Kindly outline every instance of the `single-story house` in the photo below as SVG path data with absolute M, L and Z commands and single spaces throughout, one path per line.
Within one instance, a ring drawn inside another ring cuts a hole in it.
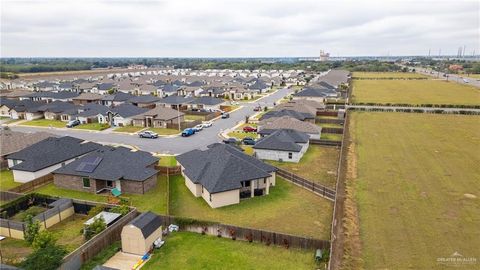
M 134 219 L 128 224 L 123 227 L 121 234 L 122 248 L 122 252 L 134 254 L 143 256 L 148 252 L 153 249 L 153 243 L 157 240 L 162 240 L 162 225 L 161 218 L 157 215 L 149 211 L 141 214 Z
M 207 97 L 209 96 L 205 97 L 196 98 L 189 104 L 191 104 L 191 108 L 201 109 L 210 110 L 219 110 L 221 105 L 225 104 L 225 100 L 219 98 L 211 97 Z
M 136 106 L 144 108 L 155 108 L 156 104 L 160 101 L 160 98 L 150 95 L 144 95 L 140 96 L 136 96 L 126 101 Z
M 33 101 L 43 101 L 48 103 L 56 101 L 70 102 L 73 98 L 78 96 L 80 94 L 79 93 L 67 91 L 62 91 L 58 92 L 35 92 L 25 97 L 20 98 L 23 99 L 29 99 Z
M 176 110 L 177 110 L 178 107 L 180 110 L 187 110 L 189 105 L 194 99 L 191 97 L 185 97 L 176 95 L 172 95 L 161 99 L 158 103 L 160 106 L 169 107 Z
M 304 153 L 308 150 L 309 144 L 309 135 L 305 133 L 290 129 L 280 129 L 275 131 L 271 134 L 259 140 L 253 147 L 255 155 L 258 159 L 292 162 L 298 163 L 301 159 Z
M 300 121 L 300 120 L 293 118 L 289 116 L 281 116 L 283 117 L 271 118 L 267 119 L 259 122 L 258 133 L 261 137 L 272 134 L 275 130 L 282 129 L 292 129 L 297 131 L 306 133 L 313 139 L 320 139 L 321 133 L 321 127 L 309 122 Z
M 102 95 L 94 93 L 84 92 L 86 93 L 81 93 L 79 96 L 72 98 L 73 103 L 76 105 L 84 105 L 90 103 L 100 103 L 103 97 Z
M 97 115 L 99 123 L 109 124 L 112 126 L 123 126 L 132 125 L 133 121 L 132 117 L 146 112 L 149 110 L 146 108 L 142 108 L 129 104 L 125 103 L 114 107 L 105 113 Z
M 14 181 L 25 183 L 46 175 L 84 155 L 101 147 L 101 145 L 76 138 L 67 136 L 59 138 L 50 137 L 29 146 L 19 151 L 7 156 L 8 166 L 13 172 Z
M 185 179 L 185 184 L 195 197 L 202 197 L 210 207 L 215 208 L 239 203 L 241 199 L 257 196 L 268 195 L 270 187 L 275 185 L 275 176 L 276 168 L 244 153 L 236 148 L 226 144 L 217 144 L 209 145 L 208 150 L 193 150 L 177 156 L 177 161 L 181 167 L 181 173 Z
M 66 113 L 74 111 L 77 109 L 77 105 L 67 102 L 55 101 L 50 103 L 49 103 L 42 106 L 38 108 L 38 111 L 43 112 L 43 116 L 45 119 L 52 120 L 57 120 L 68 121 L 68 114 Z
M 27 133 L 12 131 L 10 130 L 0 129 L 0 167 L 5 168 L 8 166 L 6 156 L 22 150 L 23 149 L 31 145 L 50 137 L 54 137 L 54 135 L 49 133 L 43 132 Z
M 260 121 L 272 118 L 276 118 L 284 116 L 288 116 L 296 119 L 301 121 L 305 121 L 313 123 L 315 123 L 315 120 L 316 116 L 309 113 L 305 113 L 296 111 L 294 110 L 283 109 L 281 110 L 274 110 L 266 112 L 265 114 L 260 117 Z
M 335 98 L 339 96 L 338 92 L 332 89 L 322 88 L 312 88 L 308 87 L 297 93 L 292 96 L 293 100 L 302 99 L 311 100 L 323 103 L 328 98 Z
M 55 185 L 62 188 L 97 193 L 104 191 L 109 191 L 115 188 L 123 193 L 130 193 L 143 194 L 156 186 L 158 171 L 153 168 L 158 162 L 158 158 L 152 156 L 150 153 L 142 151 L 136 151 L 123 147 L 119 147 L 103 146 L 72 162 L 53 171 Z
M 178 124 L 184 122 L 184 113 L 178 111 L 167 107 L 161 107 L 159 106 L 155 108 L 138 115 L 132 116 L 134 126 L 148 127 L 163 128 L 167 128 L 167 124 Z
M 117 92 L 117 93 L 110 95 L 105 95 L 102 97 L 101 104 L 107 106 L 112 107 L 117 106 L 121 104 L 123 104 L 129 100 L 135 97 L 134 95 L 127 93 L 121 92 Z
M 39 111 L 38 108 L 46 104 L 43 102 L 27 100 L 22 100 L 15 104 L 13 108 L 10 109 L 10 118 L 15 119 L 21 119 L 32 120 L 40 118 L 44 117 L 43 116 L 43 112 Z

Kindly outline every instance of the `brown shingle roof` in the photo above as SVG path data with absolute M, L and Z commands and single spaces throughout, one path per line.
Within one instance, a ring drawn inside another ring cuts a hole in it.
M 1 129 L 0 132 L 0 156 L 4 156 L 21 150 L 29 146 L 45 139 L 49 137 L 55 137 L 55 135 L 45 132 L 27 133 L 17 132 L 9 130 L 5 130 Z

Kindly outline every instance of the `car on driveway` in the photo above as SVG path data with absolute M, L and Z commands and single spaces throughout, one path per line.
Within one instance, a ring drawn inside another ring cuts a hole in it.
M 256 128 L 249 126 L 245 126 L 244 128 L 243 126 L 243 131 L 246 132 L 257 132 L 257 128 Z
M 206 128 L 210 127 L 214 124 L 213 123 L 212 121 L 206 121 L 202 123 L 203 127 Z
M 72 120 L 67 123 L 66 126 L 67 128 L 71 128 L 81 124 L 79 120 L 77 118 L 76 120 Z
M 196 131 L 195 132 L 201 131 L 203 128 L 204 127 L 203 124 L 199 124 L 195 126 L 192 128 Z
M 226 119 L 230 117 L 230 114 L 228 112 L 224 112 L 224 114 L 223 112 L 221 118 L 224 119 Z
M 146 130 L 148 131 L 139 132 L 141 133 L 138 134 L 140 138 L 149 138 L 154 139 L 158 138 L 158 134 L 154 132 L 150 131 Z
M 242 143 L 245 145 L 255 145 L 256 142 L 255 139 L 254 139 L 250 137 L 246 137 L 242 139 Z
M 181 136 L 183 137 L 187 137 L 195 134 L 196 131 L 192 128 L 185 128 L 187 129 L 183 130 Z
M 225 139 L 224 138 L 223 143 L 228 144 L 236 144 L 238 143 L 237 139 L 236 139 L 232 137 L 230 138 Z

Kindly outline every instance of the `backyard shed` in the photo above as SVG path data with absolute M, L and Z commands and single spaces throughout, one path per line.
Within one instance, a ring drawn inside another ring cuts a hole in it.
M 161 238 L 162 234 L 161 218 L 155 214 L 149 211 L 141 214 L 124 227 L 123 228 L 121 233 L 122 249 L 123 252 L 128 253 L 139 255 L 143 255 L 149 251 L 153 246 L 154 241 Z

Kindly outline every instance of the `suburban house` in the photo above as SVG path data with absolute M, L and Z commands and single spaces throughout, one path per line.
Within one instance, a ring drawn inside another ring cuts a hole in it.
M 162 221 L 160 217 L 152 212 L 148 211 L 141 214 L 134 219 L 128 224 L 123 227 L 121 233 L 122 251 L 126 253 L 139 255 L 142 256 L 148 252 L 153 248 L 153 243 L 157 240 L 162 240 Z
M 23 100 L 18 102 L 9 110 L 10 116 L 13 119 L 21 119 L 32 120 L 37 119 L 43 117 L 43 112 L 39 111 L 38 108 L 46 104 L 43 102 L 34 101 L 28 100 Z
M 191 104 L 191 108 L 196 109 L 200 109 L 211 110 L 211 111 L 215 110 L 219 110 L 221 105 L 225 104 L 225 100 L 219 98 L 211 97 L 207 97 L 209 96 L 205 97 L 196 98 L 189 104 Z
M 300 112 L 293 110 L 285 109 L 281 109 L 283 110 L 275 110 L 269 111 L 260 117 L 260 121 L 272 118 L 276 118 L 280 117 L 287 116 L 294 118 L 301 121 L 307 121 L 315 124 L 315 120 L 316 116 L 309 113 Z
M 53 171 L 54 183 L 58 187 L 75 190 L 93 192 L 91 193 L 109 192 L 115 188 L 123 193 L 130 193 L 143 194 L 156 186 L 158 170 L 153 169 L 159 159 L 144 151 L 136 151 L 123 147 L 102 146 L 82 157 Z
M 268 195 L 270 187 L 275 185 L 275 176 L 276 168 L 246 154 L 234 147 L 224 144 L 213 144 L 206 150 L 193 150 L 177 156 L 177 160 L 181 167 L 181 172 L 185 179 L 185 184 L 195 197 L 201 197 L 213 208 L 215 208 L 239 203 L 241 199 L 257 196 Z
M 248 83 L 247 84 L 247 89 L 253 91 L 260 93 L 263 93 L 268 91 L 271 87 L 271 85 L 269 85 L 262 80 L 260 79 L 253 79 Z
M 161 128 L 167 128 L 167 124 L 178 124 L 184 121 L 184 113 L 178 111 L 167 107 L 159 106 L 155 108 L 138 115 L 132 116 L 134 126 L 150 127 Z
M 320 139 L 321 133 L 321 127 L 315 124 L 298 120 L 289 116 L 283 116 L 276 118 L 270 118 L 259 122 L 258 135 L 259 133 L 262 137 L 271 134 L 275 131 L 279 129 L 292 129 L 297 131 L 306 133 L 313 139 Z
M 75 105 L 71 103 L 66 102 L 54 101 L 56 102 L 49 103 L 38 108 L 38 111 L 43 113 L 43 117 L 44 118 L 50 120 L 57 120 L 68 121 L 67 113 L 70 112 L 76 112 L 78 106 Z M 42 118 L 42 117 L 38 117 L 38 118 Z
M 253 147 L 255 156 L 260 159 L 299 163 L 304 153 L 308 150 L 309 144 L 309 135 L 305 133 L 290 129 L 280 129 L 275 131 L 271 134 L 259 140 Z
M 109 93 L 110 91 L 114 91 L 118 88 L 117 87 L 115 84 L 111 83 L 100 83 L 98 84 L 97 84 L 91 88 L 91 92 L 100 94 L 104 95 Z
M 13 171 L 14 181 L 25 183 L 46 175 L 84 155 L 101 147 L 99 144 L 84 141 L 80 139 L 67 136 L 58 138 L 50 137 L 29 146 L 19 151 L 7 156 L 8 165 L 9 169 Z
M 123 104 L 129 100 L 135 97 L 131 94 L 122 92 L 117 92 L 117 93 L 110 95 L 106 95 L 102 96 L 102 98 L 100 102 L 103 105 L 111 107 L 117 106 L 121 104 Z
M 58 92 L 34 92 L 31 94 L 21 98 L 21 100 L 24 99 L 29 99 L 33 101 L 41 101 L 49 103 L 52 102 L 56 101 L 71 102 L 73 98 L 78 96 L 79 94 L 74 92 L 66 91 L 62 91 Z
M 11 130 L 0 129 L 0 166 L 2 169 L 8 167 L 6 156 L 12 154 L 21 150 L 31 145 L 50 137 L 54 137 L 54 135 L 46 132 L 27 133 L 11 131 Z
M 76 117 L 82 124 L 98 122 L 98 115 L 101 114 L 105 114 L 110 108 L 106 106 L 94 103 L 90 103 L 78 109 L 78 115 L 77 113 Z
M 85 92 L 86 93 L 82 93 L 76 97 L 72 98 L 73 104 L 78 105 L 84 105 L 90 103 L 98 103 L 102 100 L 103 96 L 102 95 L 93 93 Z
M 156 105 L 160 100 L 158 97 L 150 95 L 144 95 L 140 96 L 136 96 L 128 100 L 129 103 L 131 103 L 136 106 L 144 108 L 154 108 Z
M 125 126 L 132 125 L 133 121 L 132 117 L 146 112 L 149 110 L 146 108 L 142 108 L 135 106 L 131 104 L 121 104 L 111 109 L 104 113 L 98 114 L 98 122 L 104 124 L 108 124 L 111 126 Z
M 178 109 L 183 110 L 187 110 L 189 105 L 193 101 L 193 97 L 185 97 L 176 95 L 172 95 L 161 99 L 158 103 L 160 106 L 169 107 L 176 110 Z

